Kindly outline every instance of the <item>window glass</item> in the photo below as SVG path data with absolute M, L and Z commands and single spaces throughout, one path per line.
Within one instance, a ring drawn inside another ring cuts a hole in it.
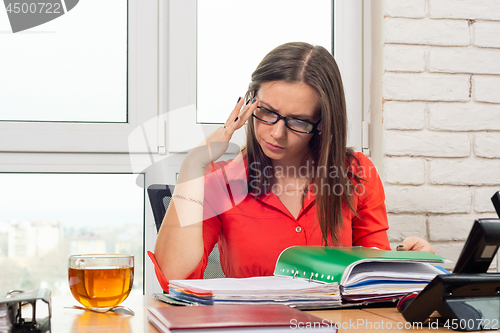
M 224 123 L 235 104 L 238 97 L 246 93 L 251 74 L 265 55 L 275 47 L 286 42 L 301 41 L 323 46 L 330 51 L 332 50 L 333 20 L 332 0 L 305 1 L 301 0 L 255 0 L 250 2 L 242 0 L 210 0 L 212 1 L 197 1 L 197 123 Z
M 56 174 L 0 173 L 0 252 L 0 295 L 12 289 L 32 290 L 39 288 L 49 288 L 54 296 L 71 296 L 68 284 L 67 269 L 68 255 L 73 254 L 112 253 L 135 255 L 134 285 L 132 290 L 133 294 L 143 294 L 143 240 L 144 218 L 144 176 L 131 174 Z
M 6 10 L 0 9 L 0 43 L 2 47 L 0 54 L 0 121 L 96 122 L 127 122 L 127 1 L 117 0 L 80 0 L 75 7 L 51 21 L 24 31 L 12 33 Z

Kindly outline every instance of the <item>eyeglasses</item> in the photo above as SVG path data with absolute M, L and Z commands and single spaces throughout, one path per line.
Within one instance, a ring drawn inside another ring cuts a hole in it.
M 292 117 L 284 117 L 275 112 L 262 107 L 258 106 L 256 110 L 253 112 L 252 116 L 258 119 L 263 122 L 270 124 L 276 124 L 282 118 L 285 122 L 285 126 L 291 130 L 296 132 L 303 133 L 314 133 L 321 120 L 321 119 L 316 123 L 310 122 Z

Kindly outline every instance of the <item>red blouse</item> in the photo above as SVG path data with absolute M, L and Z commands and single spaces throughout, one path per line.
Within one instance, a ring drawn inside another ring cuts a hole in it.
M 205 249 L 203 257 L 198 265 L 186 278 L 203 278 L 203 274 L 208 261 L 208 255 L 218 241 L 222 269 L 226 277 L 237 278 L 273 275 L 275 265 L 280 253 L 288 247 L 298 245 L 324 245 L 321 230 L 317 219 L 314 195 L 322 190 L 311 185 L 297 219 L 292 215 L 273 192 L 256 197 L 247 193 L 247 181 L 248 175 L 246 161 L 240 156 L 234 160 L 224 164 L 215 171 L 205 176 L 205 191 L 203 236 Z M 365 180 L 355 186 L 353 193 L 353 206 L 359 216 L 354 215 L 344 202 L 343 208 L 344 222 L 340 232 L 340 240 L 343 246 L 364 246 L 390 250 L 387 234 L 388 225 L 383 186 L 375 167 L 370 160 L 361 153 L 354 153 L 360 164 L 353 160 L 351 164 L 351 171 Z M 153 255 L 149 254 L 155 265 L 157 276 L 163 289 L 168 290 L 168 283 L 159 269 Z M 330 190 L 325 187 L 323 191 Z

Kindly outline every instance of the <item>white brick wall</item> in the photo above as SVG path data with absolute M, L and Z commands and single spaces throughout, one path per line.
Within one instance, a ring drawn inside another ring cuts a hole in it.
M 500 103 L 500 76 L 490 75 L 472 75 L 472 85 L 473 97 L 475 101 L 481 102 L 496 103 Z
M 500 6 L 500 2 L 497 0 L 428 0 L 429 17 L 434 18 L 466 19 L 472 19 L 499 20 Z
M 411 235 L 418 235 L 430 241 L 437 253 L 453 260 L 457 259 L 474 220 L 478 218 L 495 218 L 496 214 L 489 198 L 500 189 L 500 0 L 384 0 L 384 68 L 383 81 L 384 163 L 386 198 L 390 226 L 389 237 L 392 245 Z
M 483 47 L 487 47 L 500 48 L 500 22 L 479 21 L 474 23 L 473 28 L 473 44 L 477 46 Z
M 488 158 L 500 158 L 500 144 L 499 146 L 500 138 L 500 133 L 496 132 L 497 133 L 485 132 L 480 132 L 475 135 L 474 145 L 474 149 L 476 156 Z
M 426 66 L 425 59 L 425 52 L 424 48 L 418 46 L 396 45 L 387 45 L 385 49 L 385 59 L 386 63 L 385 70 L 388 71 L 415 72 L 421 72 L 425 71 Z
M 470 155 L 470 137 L 468 133 L 445 133 L 426 131 L 385 131 L 386 154 L 389 156 L 406 156 L 410 155 L 415 156 L 444 157 L 466 157 Z
M 425 8 L 425 4 L 426 0 L 407 0 L 403 1 L 399 0 L 385 0 L 385 15 L 392 17 L 401 17 L 422 18 L 426 16 Z
M 389 240 L 392 242 L 399 242 L 407 237 L 411 237 L 420 234 L 424 234 L 426 231 L 426 217 L 422 215 L 408 215 L 403 214 L 399 215 L 389 215 L 389 223 L 392 227 L 388 231 Z
M 385 115 L 384 120 L 384 125 L 386 129 L 395 129 L 418 130 L 424 129 L 425 125 L 425 121 L 426 103 L 417 102 L 411 103 L 405 102 L 389 101 L 384 104 L 384 111 Z
M 392 157 L 390 158 L 386 158 L 384 168 L 386 171 L 386 182 L 391 184 L 414 185 L 420 185 L 424 184 L 425 180 L 425 161 L 421 159 L 406 157 Z
M 463 131 L 500 130 L 500 104 L 470 103 L 433 103 L 429 108 L 429 128 L 433 130 L 454 131 Z
M 432 241 L 465 241 L 471 229 L 472 225 L 471 221 L 473 221 L 478 218 L 487 218 L 491 217 L 491 214 L 480 215 L 458 214 L 447 214 L 445 215 L 432 215 L 428 217 L 429 231 L 429 239 Z
M 442 213 L 446 214 L 463 213 L 471 213 L 472 194 L 470 189 L 466 187 L 444 186 L 386 186 L 386 199 L 387 211 L 391 213 Z
M 475 189 L 474 198 L 474 210 L 478 213 L 494 213 L 487 216 L 494 218 L 498 215 L 494 214 L 495 210 L 493 204 L 492 206 L 491 198 L 496 191 L 500 191 L 500 186 L 496 186 L 492 187 L 479 187 Z
M 468 47 L 464 48 L 441 48 L 432 48 L 429 52 L 429 69 L 431 72 L 450 73 L 493 74 L 500 74 L 500 49 Z
M 388 100 L 419 101 L 468 101 L 470 93 L 470 75 L 457 74 L 403 73 L 393 73 L 389 72 L 384 75 L 384 98 Z
M 442 20 L 420 19 L 394 18 L 387 17 L 385 21 L 386 37 L 386 42 L 405 44 L 422 44 L 426 45 L 430 44 L 448 46 L 465 46 L 470 44 L 470 35 L 468 29 L 468 22 L 460 20 Z
M 430 173 L 430 183 L 433 185 L 462 185 L 466 186 L 471 185 L 500 185 L 500 160 L 470 159 L 439 159 L 430 161 L 429 171 Z

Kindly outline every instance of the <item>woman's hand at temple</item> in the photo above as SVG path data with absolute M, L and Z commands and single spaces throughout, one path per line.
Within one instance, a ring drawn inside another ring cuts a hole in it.
M 200 165 L 204 168 L 214 161 L 218 160 L 226 151 L 230 141 L 235 131 L 242 127 L 251 116 L 257 107 L 258 103 L 256 98 L 254 97 L 244 105 L 244 99 L 240 97 L 235 107 L 229 116 L 224 125 L 216 130 L 208 136 L 194 149 L 190 153 L 186 158 L 192 163 L 195 161 L 199 161 Z
M 397 246 L 396 250 L 401 251 L 424 251 L 432 253 L 436 253 L 433 247 L 425 240 L 419 237 L 407 237 Z

